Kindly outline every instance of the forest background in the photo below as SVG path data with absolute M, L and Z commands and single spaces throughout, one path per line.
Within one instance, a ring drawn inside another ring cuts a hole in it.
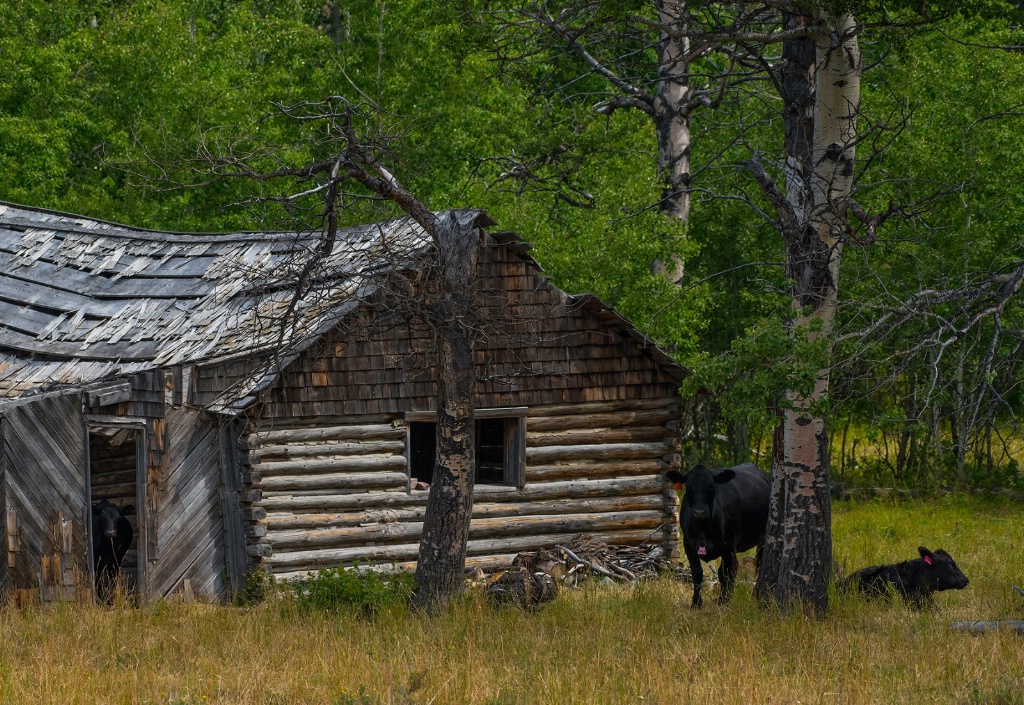
M 317 137 L 296 121 L 275 119 L 275 107 L 341 95 L 357 106 L 363 132 L 386 144 L 389 165 L 405 186 L 432 208 L 478 207 L 534 244 L 533 253 L 560 287 L 573 293 L 591 291 L 618 309 L 695 373 L 688 383 L 686 462 L 767 461 L 781 392 L 819 369 L 815 350 L 788 335 L 784 253 L 745 164 L 784 151 L 778 101 L 755 71 L 729 88 L 716 108 L 692 116 L 693 206 L 688 226 L 658 212 L 663 189 L 654 131 L 640 111 L 598 111 L 609 87 L 570 51 L 537 52 L 514 61 L 500 3 L 459 1 L 191 0 L 20 0 L 0 5 L 0 200 L 67 211 L 139 226 L 182 231 L 315 227 L 313 211 L 264 200 L 280 195 L 254 180 L 218 180 L 200 187 L 190 155 L 229 152 L 271 156 L 265 145 L 285 145 L 293 162 L 314 156 Z M 957 485 L 1024 488 L 1020 410 L 1024 408 L 1024 310 L 1019 293 L 1007 298 L 995 316 L 971 308 L 970 295 L 1024 260 L 1024 169 L 1019 151 L 1024 99 L 1022 52 L 1024 31 L 997 12 L 950 17 L 917 30 L 879 31 L 862 39 L 865 66 L 860 121 L 866 127 L 855 194 L 873 212 L 899 207 L 872 242 L 846 241 L 828 412 L 833 479 L 845 483 L 938 489 Z M 351 194 L 342 217 L 347 224 L 377 220 L 398 212 L 366 194 Z M 650 9 L 647 2 L 609 2 L 609 25 Z M 676 257 L 684 264 L 682 281 L 673 282 L 657 265 Z

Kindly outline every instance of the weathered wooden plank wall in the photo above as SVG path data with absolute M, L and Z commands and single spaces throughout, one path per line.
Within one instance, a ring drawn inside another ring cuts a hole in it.
M 677 546 L 676 497 L 661 476 L 667 469 L 678 467 L 678 397 L 665 397 L 655 400 L 532 407 L 526 419 L 527 484 L 520 489 L 508 486 L 482 485 L 475 487 L 467 565 L 492 566 L 506 563 L 518 551 L 554 546 L 584 532 L 616 544 L 657 543 L 670 555 Z M 266 533 L 251 539 L 267 548 L 264 565 L 281 578 L 295 577 L 320 568 L 358 563 L 409 562 L 416 558 L 428 492 L 407 490 L 404 449 L 405 429 L 401 418 L 357 417 L 348 424 L 278 427 L 249 436 L 242 448 L 242 460 L 251 467 L 252 486 L 263 493 L 257 504 L 267 515 L 255 524 Z
M 160 466 L 150 468 L 147 512 L 152 516 L 149 540 L 156 550 L 151 552 L 146 595 L 156 598 L 181 590 L 185 579 L 189 580 L 194 593 L 199 599 L 216 600 L 226 594 L 225 573 L 224 521 L 221 496 L 220 437 L 217 426 L 206 420 L 201 410 L 187 407 L 166 409 L 162 427 L 164 453 Z
M 88 586 L 87 535 L 85 522 L 89 512 L 86 484 L 86 428 L 81 410 L 82 400 L 78 394 L 63 396 L 48 396 L 3 412 L 7 525 L 14 514 L 19 545 L 8 565 L 7 588 L 12 589 L 34 589 L 43 584 L 41 592 L 44 599 L 53 599 L 58 592 L 74 594 L 75 586 Z M 59 570 L 50 573 L 59 564 Z

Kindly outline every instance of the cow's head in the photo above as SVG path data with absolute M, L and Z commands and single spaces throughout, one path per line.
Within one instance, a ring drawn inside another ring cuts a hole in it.
M 928 585 L 932 590 L 939 591 L 954 589 L 964 589 L 969 583 L 968 578 L 964 575 L 950 555 L 946 551 L 939 549 L 933 552 L 923 546 L 918 548 L 919 553 L 926 564 L 926 573 Z
M 112 540 L 117 536 L 118 524 L 124 517 L 135 513 L 135 508 L 131 505 L 119 507 L 105 499 L 92 506 L 92 514 L 96 536 L 101 539 Z
M 699 464 L 685 474 L 674 470 L 668 471 L 665 476 L 669 481 L 673 482 L 678 489 L 685 485 L 685 493 L 683 502 L 689 506 L 694 518 L 698 520 L 704 520 L 710 518 L 718 485 L 726 483 L 735 477 L 735 472 L 731 469 L 710 470 Z

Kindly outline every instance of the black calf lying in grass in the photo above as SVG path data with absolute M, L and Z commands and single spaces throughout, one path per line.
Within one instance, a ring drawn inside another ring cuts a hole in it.
M 924 547 L 919 547 L 920 558 L 891 565 L 872 566 L 859 570 L 848 577 L 843 584 L 848 589 L 856 588 L 862 593 L 870 597 L 887 596 L 891 590 L 902 596 L 905 601 L 919 609 L 932 602 L 932 592 L 965 588 L 969 581 L 946 551 L 939 549 L 933 553 Z

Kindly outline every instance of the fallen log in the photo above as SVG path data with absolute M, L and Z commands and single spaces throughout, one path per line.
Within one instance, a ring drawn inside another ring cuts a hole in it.
M 1024 620 L 1012 620 L 1010 621 L 973 621 L 953 622 L 951 628 L 955 631 L 960 631 L 974 633 L 984 633 L 1004 629 L 1024 634 Z

